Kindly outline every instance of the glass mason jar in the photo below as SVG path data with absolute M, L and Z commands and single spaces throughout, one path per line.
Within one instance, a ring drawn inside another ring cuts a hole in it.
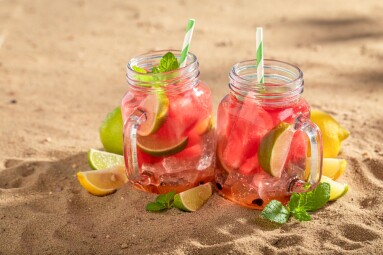
M 158 66 L 163 55 L 170 51 L 179 59 L 182 52 L 171 50 L 150 52 L 131 59 L 127 66 L 128 91 L 122 101 L 121 107 L 124 125 L 124 156 L 127 175 L 136 188 L 155 193 L 165 193 L 171 191 L 181 192 L 203 183 L 214 181 L 215 141 L 215 134 L 212 121 L 212 106 L 211 91 L 199 78 L 199 64 L 195 54 L 189 53 L 187 57 L 187 63 L 185 67 L 164 73 L 141 73 L 134 70 L 133 65 L 150 71 L 154 66 Z
M 256 209 L 261 209 L 271 200 L 275 199 L 284 203 L 288 203 L 291 192 L 303 192 L 313 189 L 318 183 L 321 177 L 322 159 L 322 141 L 319 128 L 309 120 L 310 110 L 309 104 L 301 96 L 304 87 L 303 72 L 297 67 L 277 60 L 264 60 L 264 84 L 257 84 L 257 71 L 256 60 L 250 60 L 235 64 L 229 75 L 230 81 L 229 85 L 230 93 L 224 97 L 219 106 L 217 121 L 217 163 L 215 175 L 216 187 L 220 195 L 240 205 Z M 306 157 L 308 146 L 312 157 Z

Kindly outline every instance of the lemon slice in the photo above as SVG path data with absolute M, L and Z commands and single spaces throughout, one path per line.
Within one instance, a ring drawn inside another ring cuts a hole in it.
M 128 180 L 125 171 L 125 166 L 119 165 L 113 167 L 101 170 L 94 171 L 94 170 L 89 171 L 77 172 L 77 177 L 82 187 L 90 193 L 94 195 L 101 196 L 107 195 L 114 192 L 119 188 L 123 186 Z
M 124 165 L 124 160 L 123 156 L 116 154 L 103 151 L 100 151 L 95 149 L 91 149 L 88 153 L 88 160 L 89 164 L 92 169 L 104 169 L 119 165 Z
M 177 208 L 184 211 L 190 211 L 188 212 L 196 211 L 203 206 L 206 202 L 211 196 L 213 192 L 212 186 L 211 183 L 207 183 L 190 189 L 175 195 L 173 205 Z
M 259 163 L 263 170 L 275 177 L 280 177 L 284 165 L 289 151 L 290 146 L 294 133 L 291 128 L 291 124 L 285 122 L 281 122 L 281 123 L 268 132 L 262 139 L 259 148 L 258 153 L 258 157 Z
M 147 136 L 153 134 L 160 128 L 167 118 L 169 106 L 169 100 L 166 95 L 164 91 L 157 89 L 156 93 L 148 95 L 141 103 L 138 109 L 144 112 L 146 116 L 146 121 L 141 124 L 137 132 L 141 136 Z
M 324 175 L 334 180 L 338 179 L 344 172 L 347 165 L 347 163 L 345 159 L 331 158 L 323 158 L 322 171 L 322 175 Z M 310 166 L 311 158 L 307 158 L 306 161 L 306 173 L 310 173 Z
M 333 201 L 338 199 L 343 196 L 347 193 L 349 188 L 348 184 L 341 183 L 337 182 L 326 176 L 322 175 L 321 180 L 321 182 L 325 182 L 329 184 L 330 186 L 330 196 L 329 201 Z

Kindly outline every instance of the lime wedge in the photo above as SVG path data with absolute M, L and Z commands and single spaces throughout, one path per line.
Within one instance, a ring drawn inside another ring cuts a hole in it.
M 101 151 L 94 149 L 90 149 L 88 153 L 88 162 L 91 168 L 94 169 L 102 169 L 109 168 L 113 166 L 122 165 L 124 165 L 124 160 L 123 156 L 116 154 L 103 151 Z
M 326 176 L 322 175 L 321 180 L 321 182 L 325 182 L 329 184 L 330 186 L 330 196 L 329 201 L 333 201 L 338 199 L 343 196 L 347 193 L 349 188 L 348 184 L 342 183 L 337 182 Z
M 211 183 L 207 183 L 190 189 L 175 195 L 173 205 L 177 208 L 184 211 L 188 211 L 190 212 L 195 211 L 202 207 L 211 196 L 213 192 Z
M 91 170 L 91 171 L 78 172 L 77 175 L 78 180 L 83 188 L 93 195 L 102 196 L 110 194 L 114 192 L 118 189 L 122 187 L 128 180 L 127 176 L 125 172 L 125 167 L 120 165 L 116 166 L 109 168 L 95 171 Z
M 291 124 L 285 122 L 281 122 L 281 123 L 268 132 L 262 139 L 259 148 L 258 153 L 258 157 L 259 163 L 263 170 L 275 177 L 280 177 L 284 165 L 289 151 L 290 146 L 294 133 L 291 128 Z
M 156 132 L 162 125 L 166 119 L 168 114 L 169 105 L 169 101 L 164 91 L 158 89 L 156 93 L 148 95 L 141 103 L 138 109 L 143 111 L 146 115 L 146 121 L 141 124 L 139 128 L 137 133 L 141 136 L 147 136 L 152 134 Z
M 182 139 L 167 138 L 156 136 L 156 134 L 146 136 L 137 136 L 137 146 L 144 152 L 150 155 L 159 157 L 162 156 L 169 156 L 177 153 L 183 150 L 187 145 L 188 141 L 188 137 L 180 138 Z

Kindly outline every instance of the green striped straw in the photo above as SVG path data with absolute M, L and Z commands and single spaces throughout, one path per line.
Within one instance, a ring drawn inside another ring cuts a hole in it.
M 257 48 L 256 53 L 257 73 L 257 83 L 259 84 L 263 84 L 264 82 L 264 68 L 263 49 L 263 28 L 261 27 L 257 27 L 256 30 L 256 44 Z
M 195 24 L 195 20 L 193 19 L 189 19 L 186 30 L 186 34 L 185 35 L 180 58 L 180 68 L 185 67 L 185 66 L 187 62 L 187 58 L 189 50 L 193 32 Z

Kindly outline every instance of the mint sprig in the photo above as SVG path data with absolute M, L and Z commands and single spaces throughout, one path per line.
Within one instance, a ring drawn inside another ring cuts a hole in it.
M 146 87 L 152 87 L 152 86 L 156 87 L 163 86 L 162 80 L 165 80 L 171 76 L 169 75 L 161 75 L 161 73 L 163 73 L 175 70 L 179 68 L 179 64 L 176 57 L 175 56 L 172 52 L 167 52 L 161 59 L 159 65 L 152 68 L 151 72 L 149 72 L 145 69 L 138 66 L 132 66 L 133 70 L 138 73 L 134 77 L 139 81 L 141 81 L 140 85 Z M 159 75 L 141 75 L 144 74 L 149 74 L 157 74 Z
M 151 202 L 147 204 L 146 209 L 147 211 L 152 212 L 159 212 L 168 209 L 172 208 L 175 194 L 177 193 L 173 191 L 172 191 L 165 194 L 162 194 L 158 195 L 155 201 L 156 202 Z
M 171 71 L 175 70 L 179 68 L 179 64 L 174 54 L 170 52 L 168 52 L 161 58 L 159 66 L 159 72 L 162 73 Z
M 171 71 L 176 70 L 179 68 L 179 64 L 176 57 L 175 56 L 172 52 L 167 52 L 161 59 L 159 65 L 152 68 L 151 73 L 155 74 L 159 73 L 163 73 Z M 144 74 L 148 73 L 146 69 L 136 66 L 132 66 L 132 69 L 138 73 Z
M 323 207 L 328 201 L 330 197 L 330 185 L 327 183 L 320 183 L 315 189 L 309 192 L 301 193 L 293 193 L 287 206 L 283 206 L 279 201 L 275 200 L 270 201 L 268 205 L 264 209 L 260 216 L 274 222 L 282 224 L 287 223 L 291 215 L 300 222 L 305 221 L 310 221 L 312 218 L 308 212 L 317 210 Z

